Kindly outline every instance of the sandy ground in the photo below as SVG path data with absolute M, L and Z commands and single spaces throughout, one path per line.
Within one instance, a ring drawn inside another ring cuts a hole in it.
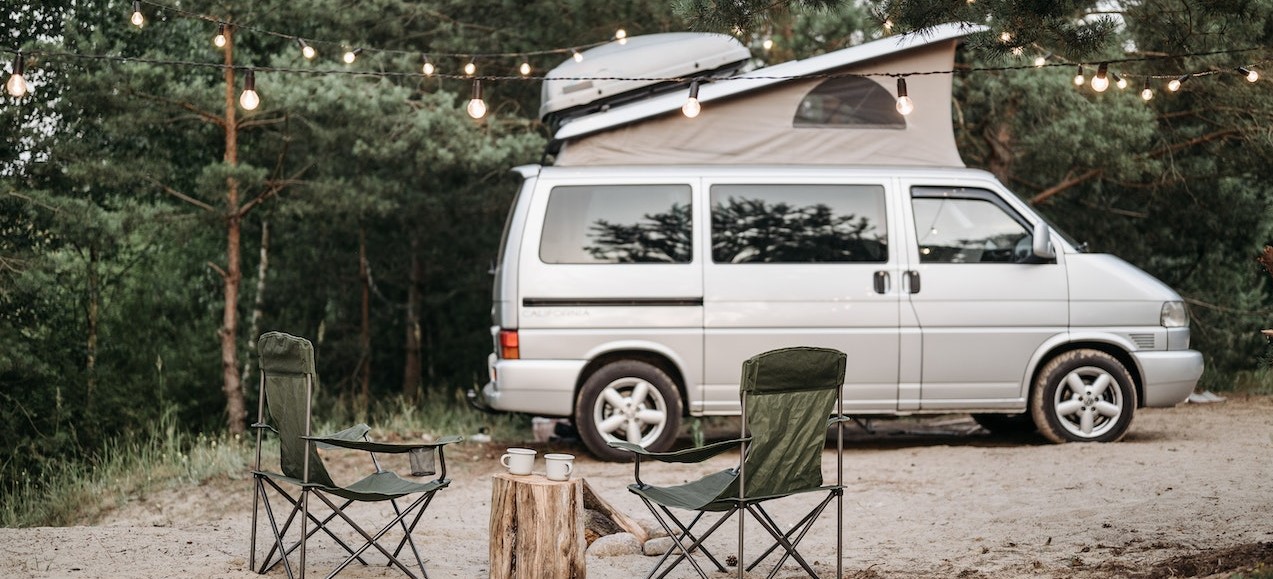
M 1050 445 L 1035 437 L 991 436 L 965 416 L 874 423 L 876 434 L 853 431 L 844 458 L 845 578 L 1147 577 L 1210 576 L 1218 571 L 1273 566 L 1273 404 L 1272 398 L 1235 398 L 1223 403 L 1139 411 L 1127 438 L 1118 444 Z M 251 514 L 250 477 L 215 480 L 193 488 L 161 492 L 130 502 L 93 527 L 0 529 L 0 577 L 255 577 L 247 568 Z M 486 578 L 491 477 L 505 445 L 465 443 L 448 454 L 452 486 L 440 492 L 416 533 L 431 578 Z M 631 478 L 631 465 L 600 463 L 581 456 L 575 468 L 609 503 L 651 526 L 653 519 L 626 487 Z M 835 518 L 830 509 L 800 548 L 825 578 L 835 574 Z M 655 560 L 637 553 L 601 557 L 591 552 L 586 561 L 589 578 L 643 577 Z M 672 484 L 720 469 L 724 461 L 697 467 L 665 466 L 642 469 L 646 481 Z M 311 545 L 308 568 L 313 576 L 323 576 L 339 558 L 337 547 L 322 539 Z M 372 566 L 351 566 L 341 577 L 399 577 L 372 559 Z M 773 509 L 780 521 L 792 523 L 804 498 Z M 721 555 L 734 554 L 734 537 L 724 532 L 715 550 Z M 757 554 L 762 530 L 749 526 L 749 553 Z M 568 444 L 533 445 L 542 451 L 584 452 Z M 835 480 L 833 446 L 824 456 L 826 479 Z M 789 563 L 777 576 L 801 577 L 803 572 Z M 673 576 L 691 576 L 684 567 Z

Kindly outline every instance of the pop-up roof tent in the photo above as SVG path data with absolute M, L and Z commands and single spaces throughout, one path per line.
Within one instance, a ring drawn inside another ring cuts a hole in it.
M 643 100 L 599 107 L 598 111 L 562 120 L 550 148 L 556 148 L 556 166 L 632 164 L 854 164 L 964 167 L 954 141 L 951 110 L 951 74 L 955 49 L 959 39 L 981 27 L 951 24 L 938 27 L 926 33 L 891 37 L 802 60 L 793 61 L 702 84 L 698 94 L 703 109 L 697 118 L 685 118 L 680 110 L 688 95 L 688 89 L 659 94 Z M 890 74 L 907 73 L 908 92 L 916 108 L 906 117 L 896 111 L 897 81 Z M 610 58 L 621 57 L 622 52 L 612 51 Z

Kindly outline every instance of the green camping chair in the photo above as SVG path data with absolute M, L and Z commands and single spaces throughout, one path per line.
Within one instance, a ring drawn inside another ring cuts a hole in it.
M 727 569 L 704 547 L 704 541 L 739 510 L 749 513 L 774 540 L 773 545 L 745 567 L 748 572 L 779 547 L 784 553 L 768 576 L 773 577 L 790 556 L 812 577 L 818 575 L 795 548 L 833 498 L 837 498 L 837 577 L 841 575 L 843 475 L 837 474 L 836 485 L 823 485 L 821 466 L 829 424 L 835 424 L 840 436 L 843 422 L 841 387 L 845 379 L 846 355 L 836 350 L 809 347 L 793 347 L 764 352 L 744 362 L 741 381 L 742 429 L 740 438 L 676 452 L 649 452 L 637 445 L 621 441 L 609 442 L 610 446 L 635 453 L 634 479 L 628 490 L 639 496 L 674 542 L 647 577 L 664 577 L 682 561 L 688 560 L 701 577 L 708 577 L 692 553 L 699 552 L 722 573 Z M 640 479 L 641 458 L 649 458 L 663 462 L 696 463 L 738 447 L 743 457 L 739 465 L 682 485 L 667 487 L 651 486 Z M 812 510 L 785 533 L 765 509 L 765 502 L 809 491 L 827 493 Z M 738 515 L 738 577 L 744 576 L 744 516 Z M 694 534 L 694 528 L 708 511 L 725 513 L 701 535 Z M 672 513 L 671 508 L 694 511 L 696 515 L 686 525 Z M 668 564 L 669 556 L 676 550 L 678 556 Z M 842 455 L 837 451 L 837 468 Z
M 276 331 L 261 335 L 258 346 L 261 381 L 258 421 L 251 426 L 257 431 L 250 566 L 262 575 L 282 562 L 289 578 L 296 577 L 289 556 L 299 548 L 299 577 L 304 578 L 307 540 L 321 530 L 349 554 L 328 577 L 334 576 L 355 560 L 366 565 L 363 553 L 373 546 L 408 577 L 417 577 L 398 557 L 404 547 L 409 547 L 424 578 L 429 577 L 411 535 L 437 491 L 451 484 L 446 477 L 444 446 L 463 439 L 455 435 L 430 443 L 391 444 L 371 442 L 366 438 L 370 428 L 364 424 L 326 436 L 311 436 L 311 404 L 315 383 L 314 351 L 310 341 Z M 320 447 L 350 449 L 369 452 L 374 472 L 353 484 L 342 487 L 333 481 L 316 450 Z M 389 500 L 397 516 L 373 534 L 367 532 L 344 512 L 352 503 Z M 400 478 L 397 474 L 382 469 L 374 453 L 408 453 L 414 477 L 437 474 L 437 478 L 422 483 Z M 263 432 L 279 435 L 280 472 L 265 470 L 261 466 Z M 258 511 L 263 508 L 274 540 L 259 569 L 256 564 Z M 365 541 L 357 550 L 341 539 L 328 525 L 339 517 Z M 292 508 L 280 527 L 271 503 L 270 488 L 277 499 Z M 393 552 L 379 542 L 396 526 L 404 533 Z M 311 494 L 332 509 L 322 520 L 308 508 Z M 288 537 L 299 515 L 299 538 Z M 403 509 L 399 499 L 419 495 Z

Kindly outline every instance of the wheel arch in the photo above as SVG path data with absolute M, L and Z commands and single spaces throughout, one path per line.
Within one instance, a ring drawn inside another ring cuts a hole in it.
M 644 362 L 661 370 L 673 381 L 681 400 L 681 416 L 687 416 L 689 407 L 685 377 L 680 365 L 675 362 L 672 354 L 649 348 L 628 347 L 603 351 L 589 356 L 589 360 L 577 377 L 572 398 L 571 416 L 577 414 L 579 393 L 585 382 L 597 371 L 608 364 L 622 360 L 632 360 Z
M 1125 368 L 1132 379 L 1134 389 L 1136 396 L 1136 408 L 1144 408 L 1143 376 L 1140 369 L 1130 351 L 1119 344 L 1111 342 L 1092 339 L 1065 342 L 1054 346 L 1038 357 L 1033 365 L 1030 376 L 1025 389 L 1028 409 L 1030 405 L 1030 398 L 1033 394 L 1033 385 L 1037 380 L 1042 370 L 1050 361 L 1056 357 L 1075 350 L 1088 349 L 1100 351 L 1113 357 Z

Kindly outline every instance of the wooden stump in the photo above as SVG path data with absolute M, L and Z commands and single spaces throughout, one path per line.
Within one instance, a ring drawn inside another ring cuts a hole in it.
M 499 472 L 493 476 L 490 518 L 490 579 L 586 579 L 583 493 L 583 480 L 551 481 L 538 474 L 519 476 Z

